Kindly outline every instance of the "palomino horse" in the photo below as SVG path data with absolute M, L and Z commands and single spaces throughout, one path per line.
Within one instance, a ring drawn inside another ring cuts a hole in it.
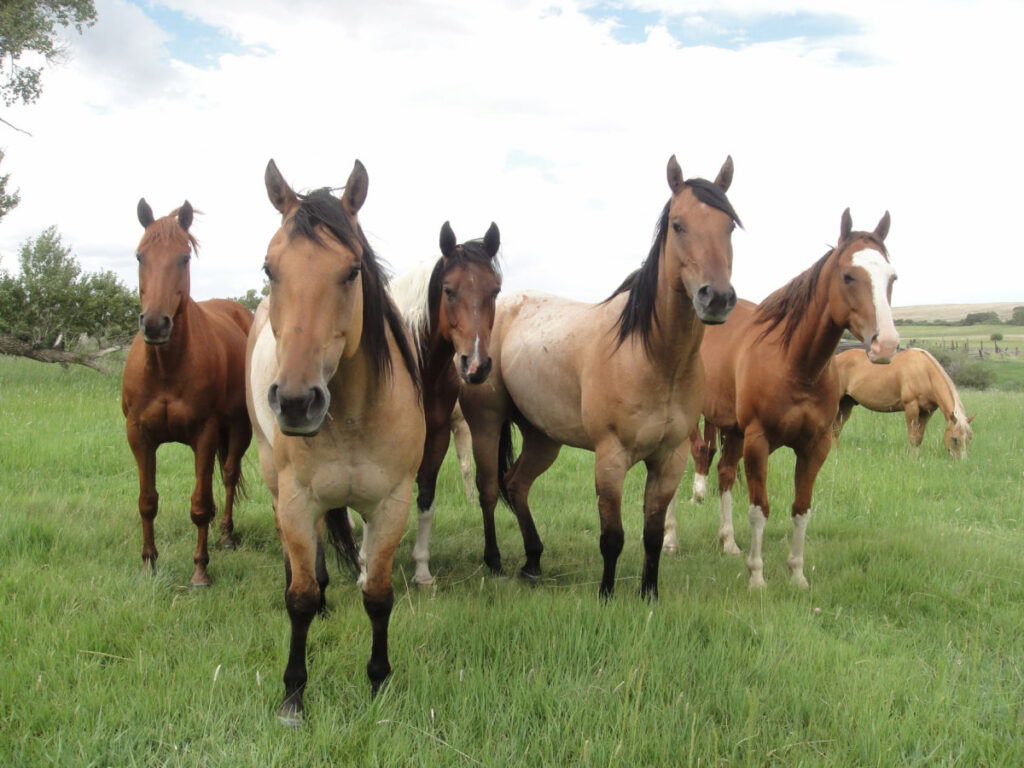
M 459 244 L 449 223 L 445 222 L 440 231 L 441 257 L 435 261 L 425 261 L 393 282 L 391 293 L 409 328 L 418 349 L 426 429 L 423 459 L 417 475 L 418 536 L 413 551 L 416 583 L 424 586 L 434 583 L 429 568 L 429 546 L 437 475 L 448 448 L 451 417 L 457 401 L 461 380 L 473 384 L 485 382 L 491 369 L 492 361 L 488 351 L 496 299 L 501 287 L 501 275 L 495 260 L 501 240 L 498 227 L 492 222 L 483 239 Z
M 897 353 L 889 365 L 879 368 L 872 365 L 862 349 L 848 350 L 836 356 L 835 363 L 839 377 L 841 399 L 833 428 L 836 441 L 856 404 L 878 412 L 905 412 L 909 440 L 915 455 L 919 454 L 925 428 L 935 410 L 941 410 L 947 422 L 943 441 L 951 457 L 957 459 L 966 458 L 968 441 L 972 438 L 971 422 L 974 417 L 967 417 L 955 385 L 939 362 L 927 350 L 912 348 Z
M 471 429 L 485 532 L 485 562 L 495 573 L 502 570 L 492 517 L 500 486 L 518 519 L 527 559 L 520 573 L 531 580 L 539 578 L 542 546 L 527 502 L 532 482 L 553 463 L 563 443 L 593 451 L 604 566 L 600 595 L 613 595 L 616 563 L 623 546 L 621 495 L 627 469 L 642 460 L 648 469 L 643 513 L 645 558 L 640 592 L 645 596 L 656 596 L 665 511 L 686 464 L 686 441 L 700 412 L 704 383 L 699 353 L 704 323 L 722 323 L 737 301 L 730 281 L 732 261 L 731 234 L 738 219 L 725 194 L 734 172 L 731 157 L 725 161 L 714 184 L 702 179 L 685 180 L 674 156 L 669 160 L 667 173 L 671 196 L 660 216 L 656 236 L 644 264 L 606 301 L 591 305 L 542 294 L 521 293 L 499 300 L 492 341 L 494 368 L 486 385 L 464 386 L 460 402 Z M 523 436 L 522 454 L 506 473 L 498 474 L 511 458 L 510 420 L 518 424 Z
M 247 361 L 247 397 L 259 449 L 261 468 L 272 497 L 285 559 L 287 608 L 291 622 L 291 644 L 284 678 L 285 696 L 277 717 L 288 726 L 301 724 L 306 679 L 306 636 L 314 614 L 323 608 L 327 578 L 319 536 L 325 524 L 338 553 L 359 567 L 346 507 L 352 506 L 363 518 L 367 570 L 362 599 L 372 627 L 372 645 L 367 671 L 374 695 L 390 673 L 387 649 L 388 626 L 393 602 L 391 579 L 393 556 L 407 521 L 414 476 L 422 455 L 424 426 L 415 356 L 401 319 L 386 291 L 386 278 L 356 219 L 369 185 L 365 168 L 357 160 L 340 200 L 324 189 L 297 196 L 270 160 L 264 176 L 268 195 L 283 222 L 269 244 L 264 268 L 270 283 L 269 297 L 261 302 L 249 337 Z
M 869 345 L 868 358 L 877 363 L 889 362 L 899 343 L 889 304 L 894 273 L 884 243 L 890 220 L 887 212 L 872 233 L 853 231 L 848 208 L 842 215 L 839 243 L 810 268 L 756 306 L 741 300 L 726 324 L 708 331 L 701 352 L 707 376 L 704 405 L 705 421 L 721 429 L 722 451 L 718 466 L 721 518 L 720 539 L 726 552 L 739 552 L 734 540 L 731 491 L 739 460 L 743 457 L 748 485 L 751 543 L 748 561 L 751 588 L 764 587 L 762 545 L 769 510 L 766 484 L 767 462 L 769 454 L 784 444 L 796 453 L 795 496 L 792 511 L 794 530 L 788 563 L 793 583 L 807 587 L 802 562 L 814 480 L 830 449 L 832 422 L 838 407 L 838 377 L 831 360 L 845 329 Z
M 215 456 L 219 459 L 225 490 L 224 514 L 221 525 L 223 546 L 233 547 L 233 508 L 236 490 L 241 488 L 241 460 L 251 440 L 251 429 L 244 398 L 245 342 L 253 314 L 239 303 L 225 300 L 193 301 L 190 296 L 190 259 L 198 244 L 189 231 L 194 212 L 188 201 L 170 215 L 156 220 L 149 205 L 141 198 L 136 211 L 145 231 L 136 253 L 139 265 L 140 327 L 128 353 L 122 381 L 122 409 L 126 418 L 127 438 L 138 467 L 140 489 L 139 508 L 142 524 L 144 569 L 154 573 L 158 553 L 154 538 L 154 521 L 159 506 L 156 484 L 156 450 L 162 443 L 177 442 L 190 446 L 194 453 L 196 482 L 189 512 L 198 532 L 191 585 L 209 586 L 208 526 L 215 514 L 212 483 Z

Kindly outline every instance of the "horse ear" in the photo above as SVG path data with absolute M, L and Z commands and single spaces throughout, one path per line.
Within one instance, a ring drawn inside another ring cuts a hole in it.
M 673 195 L 678 194 L 684 186 L 684 181 L 681 169 L 675 155 L 672 155 L 668 161 L 667 172 L 668 183 Z
M 880 220 L 874 232 L 875 235 L 879 240 L 884 241 L 888 233 L 890 225 L 890 215 L 888 211 L 886 211 Z
M 151 208 L 144 198 L 140 198 L 137 207 L 137 214 L 139 222 L 144 228 L 148 228 L 154 221 L 154 216 Z
M 345 187 L 342 199 L 343 208 L 350 216 L 355 217 L 365 201 L 368 189 L 368 175 L 362 163 L 357 159 Z
M 845 241 L 852 230 L 852 220 L 849 208 L 846 208 L 842 214 L 841 225 L 840 242 Z
M 454 232 L 448 220 L 441 227 L 439 242 L 442 255 L 445 259 L 450 258 L 455 252 L 457 245 L 457 240 Z
M 265 183 L 268 196 L 273 206 L 284 216 L 297 202 L 297 195 L 284 180 L 272 158 L 268 163 L 265 172 Z
M 715 180 L 715 184 L 721 188 L 723 192 L 728 191 L 732 181 L 734 170 L 734 164 L 731 155 L 728 155 Z
M 190 203 L 186 200 L 179 210 L 177 219 L 180 227 L 187 233 L 193 221 L 193 209 Z
M 484 247 L 490 258 L 493 260 L 497 254 L 500 244 L 500 233 L 496 224 L 493 221 L 484 236 Z
M 967 423 L 970 424 L 975 418 L 977 414 L 973 414 L 967 418 Z

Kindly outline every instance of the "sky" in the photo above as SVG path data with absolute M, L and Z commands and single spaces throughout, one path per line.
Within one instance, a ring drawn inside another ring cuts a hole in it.
M 0 107 L 0 116 L 32 136 L 0 125 L 1 168 L 23 200 L 0 224 L 0 268 L 16 270 L 20 245 L 54 224 L 85 270 L 113 269 L 129 287 L 136 287 L 137 201 L 144 196 L 159 216 L 189 200 L 199 212 L 191 230 L 201 243 L 190 281 L 195 299 L 240 295 L 263 284 L 262 262 L 280 218 L 267 199 L 262 174 L 271 157 L 296 191 L 343 186 L 357 157 L 369 171 L 369 192 L 359 220 L 375 250 L 396 274 L 438 254 L 439 230 L 448 219 L 460 241 L 481 237 L 493 220 L 501 231 L 505 290 L 538 289 L 590 302 L 604 299 L 647 254 L 658 215 L 669 196 L 665 166 L 674 153 L 687 177 L 713 178 L 729 154 L 736 164 L 730 199 L 745 225 L 734 234 L 733 282 L 740 296 L 757 302 L 815 262 L 838 238 L 842 211 L 850 206 L 855 229 L 872 230 L 887 209 L 893 219 L 887 243 L 897 274 L 893 306 L 1024 300 L 1024 257 L 1008 229 L 1019 218 L 1024 157 L 1019 78 L 1024 69 L 1024 1 L 860 0 L 856 3 L 801 0 L 445 0 L 434 2 L 407 0 L 95 0 L 98 22 L 81 35 L 68 31 L 66 60 L 44 71 L 42 99 L 30 106 Z

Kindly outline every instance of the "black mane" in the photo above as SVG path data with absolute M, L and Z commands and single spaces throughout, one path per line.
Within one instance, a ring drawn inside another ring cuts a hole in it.
M 605 301 L 609 301 L 621 293 L 628 292 L 629 296 L 618 319 L 617 346 L 621 346 L 631 335 L 638 334 L 645 350 L 650 350 L 650 334 L 659 322 L 655 309 L 655 300 L 657 289 L 659 254 L 668 232 L 671 198 L 665 205 L 659 217 L 650 251 L 639 269 L 633 271 Z M 724 192 L 717 184 L 701 178 L 694 178 L 685 182 L 698 200 L 728 215 L 741 227 L 741 222 Z
M 361 344 L 365 345 L 377 379 L 392 374 L 392 362 L 385 327 L 390 327 L 405 365 L 418 392 L 421 386 L 416 358 L 410 345 L 404 324 L 387 291 L 388 275 L 359 226 L 354 227 L 342 208 L 339 200 L 332 195 L 329 188 L 320 188 L 306 195 L 298 195 L 300 204 L 291 220 L 290 237 L 303 237 L 323 246 L 323 240 L 317 226 L 324 226 L 344 247 L 362 252 L 363 323 Z

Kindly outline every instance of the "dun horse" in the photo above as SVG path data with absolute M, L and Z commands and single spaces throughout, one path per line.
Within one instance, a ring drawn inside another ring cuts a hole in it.
M 726 552 L 739 552 L 734 539 L 731 492 L 739 459 L 743 458 L 748 485 L 751 544 L 747 562 L 751 588 L 764 587 L 762 545 L 769 509 L 766 482 L 768 456 L 778 448 L 787 445 L 796 453 L 795 498 L 791 509 L 794 529 L 788 564 L 793 582 L 802 587 L 808 586 L 803 570 L 805 540 L 814 481 L 830 449 L 832 422 L 838 407 L 838 377 L 832 361 L 843 331 L 848 329 L 869 347 L 868 356 L 873 363 L 888 363 L 899 343 L 889 304 L 895 273 L 884 244 L 890 221 L 887 212 L 873 232 L 853 231 L 848 208 L 842 215 L 839 242 L 814 265 L 757 306 L 742 300 L 726 324 L 708 331 L 701 352 L 707 376 L 704 405 L 705 420 L 721 430 L 722 448 L 718 466 L 721 519 L 719 537 Z
M 970 424 L 974 417 L 967 417 L 955 385 L 939 362 L 927 350 L 912 348 L 898 352 L 888 366 L 874 367 L 861 349 L 848 350 L 836 356 L 835 363 L 839 377 L 841 398 L 833 429 L 836 441 L 856 404 L 878 412 L 904 412 L 910 444 L 915 455 L 919 455 L 924 432 L 930 418 L 936 410 L 941 410 L 947 423 L 942 440 L 953 459 L 967 458 L 967 445 L 973 434 Z
M 127 438 L 138 467 L 140 489 L 139 510 L 142 522 L 144 567 L 154 573 L 158 553 L 154 538 L 154 521 L 157 514 L 156 452 L 161 443 L 176 442 L 190 446 L 194 453 L 196 482 L 189 512 L 198 532 L 191 585 L 209 586 L 207 528 L 215 513 L 212 484 L 215 456 L 220 460 L 225 492 L 222 544 L 233 548 L 233 509 L 236 492 L 241 486 L 241 460 L 252 438 L 244 397 L 245 344 L 253 313 L 239 304 L 225 300 L 193 301 L 190 296 L 190 259 L 198 244 L 189 232 L 194 211 L 188 202 L 170 215 L 156 220 L 149 205 L 141 198 L 136 212 L 145 231 L 136 253 L 139 265 L 140 329 L 129 350 L 122 381 L 122 409 L 126 418 Z
M 736 301 L 730 280 L 732 261 L 731 233 L 739 219 L 725 195 L 734 172 L 731 157 L 725 161 L 714 183 L 701 179 L 685 180 L 674 155 L 666 168 L 671 197 L 660 215 L 656 236 L 646 260 L 608 300 L 593 306 L 543 294 L 519 293 L 499 300 L 492 338 L 493 371 L 486 385 L 465 386 L 460 401 L 471 429 L 485 533 L 484 561 L 495 573 L 502 569 L 492 516 L 500 487 L 518 519 L 527 558 L 520 574 L 531 579 L 539 578 L 542 547 L 527 501 L 532 482 L 553 463 L 563 443 L 593 451 L 604 566 L 599 593 L 606 598 L 613 594 L 617 561 L 623 547 L 621 504 L 623 481 L 628 468 L 642 460 L 648 473 L 643 509 L 645 558 L 640 591 L 643 596 L 656 596 L 665 511 L 686 464 L 686 441 L 699 415 L 704 390 L 699 350 L 705 323 L 723 323 Z M 518 424 L 523 436 L 522 454 L 506 472 L 511 457 L 510 420 Z
M 391 576 L 393 556 L 407 521 L 414 476 L 421 459 L 425 432 L 415 357 L 402 321 L 387 293 L 385 276 L 357 221 L 357 214 L 365 200 L 369 177 L 357 160 L 340 200 L 324 189 L 297 196 L 270 160 L 264 177 L 268 195 L 283 221 L 269 245 L 264 268 L 270 283 L 269 297 L 260 304 L 249 338 L 247 365 L 247 396 L 259 448 L 261 469 L 272 496 L 285 559 L 286 587 L 285 600 L 291 623 L 291 644 L 284 678 L 285 696 L 277 717 L 288 726 L 301 724 L 306 680 L 306 638 L 314 614 L 325 607 L 324 592 L 328 581 L 320 536 L 325 524 L 332 543 L 358 569 L 358 559 L 346 510 L 351 505 L 362 517 L 367 569 L 362 600 L 372 628 L 372 643 L 367 672 L 374 695 L 390 673 L 387 645 L 389 620 L 393 603 Z
M 445 221 L 440 234 L 441 257 L 435 261 L 426 261 L 394 281 L 391 293 L 410 330 L 418 349 L 426 426 L 426 436 L 423 459 L 417 475 L 418 536 L 412 553 L 416 568 L 414 578 L 417 584 L 428 585 L 434 582 L 429 567 L 430 536 L 437 475 L 448 448 L 451 420 L 460 389 L 460 380 L 473 384 L 485 382 L 492 367 L 492 361 L 488 351 L 496 299 L 501 287 L 501 275 L 497 268 L 496 257 L 500 242 L 499 229 L 493 222 L 483 239 L 459 244 L 449 223 Z

